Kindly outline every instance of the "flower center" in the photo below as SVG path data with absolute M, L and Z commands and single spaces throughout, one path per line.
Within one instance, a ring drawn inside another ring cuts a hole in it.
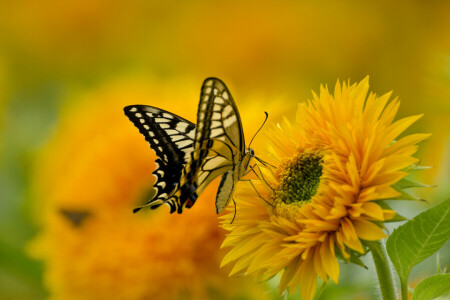
M 322 173 L 323 154 L 319 151 L 311 151 L 307 152 L 299 153 L 292 158 L 286 161 L 281 167 L 279 173 L 280 183 L 275 193 L 276 201 L 280 201 L 286 204 L 293 204 L 299 206 L 310 202 L 312 198 L 316 193 L 319 186 Z

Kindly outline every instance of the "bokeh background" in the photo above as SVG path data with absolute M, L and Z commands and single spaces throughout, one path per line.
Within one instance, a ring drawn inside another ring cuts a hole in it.
M 132 216 L 131 209 L 143 201 L 151 189 L 154 154 L 137 131 L 122 113 L 122 106 L 130 104 L 147 104 L 161 107 L 194 121 L 201 83 L 208 76 L 219 77 L 227 83 L 240 109 L 248 141 L 262 120 L 265 109 L 274 123 L 283 115 L 293 117 L 298 103 L 306 100 L 324 83 L 333 89 L 336 79 L 358 81 L 369 74 L 371 90 L 379 94 L 391 91 L 402 100 L 399 117 L 423 113 L 424 117 L 405 133 L 428 132 L 434 135 L 422 144 L 418 154 L 421 164 L 434 167 L 412 176 L 435 187 L 415 191 L 416 195 L 432 204 L 450 196 L 450 7 L 449 1 L 283 1 L 105 1 L 16 0 L 0 1 L 0 299 L 277 299 L 275 282 L 259 284 L 249 279 L 227 279 L 227 271 L 218 267 L 222 253 L 219 249 L 223 237 L 211 201 L 217 185 L 208 189 L 193 209 L 180 216 L 168 214 L 167 208 Z M 328 285 L 319 299 L 377 299 L 375 274 L 368 259 L 369 270 L 341 263 L 340 285 Z M 435 255 L 417 267 L 410 278 L 412 285 L 436 270 Z M 409 202 L 396 206 L 407 216 L 413 216 L 428 206 Z M 440 254 L 440 265 L 448 265 L 450 249 L 447 244 Z M 264 139 L 255 142 L 255 151 Z

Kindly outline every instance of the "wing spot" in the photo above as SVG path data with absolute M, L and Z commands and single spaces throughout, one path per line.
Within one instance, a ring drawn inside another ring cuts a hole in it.
M 222 113 L 223 118 L 227 118 L 231 113 L 233 110 L 232 106 L 228 105 L 230 106 L 226 106 Z
M 232 115 L 223 122 L 224 127 L 229 127 L 237 121 L 237 119 L 236 115 Z
M 222 96 L 224 99 L 220 98 L 221 97 L 216 97 L 215 99 L 215 103 L 220 104 L 225 104 L 224 98 L 225 99 L 229 100 L 228 99 L 226 96 L 225 98 L 223 93 Z
M 195 128 L 193 129 L 186 133 L 186 134 L 189 138 L 194 139 L 195 137 Z
M 176 131 L 177 130 L 180 132 L 185 132 L 188 126 L 188 123 L 183 122 L 179 122 L 176 127 Z
M 149 133 L 150 137 L 154 137 L 155 135 L 153 132 L 149 131 Z
M 163 148 L 160 146 L 158 146 L 158 150 L 161 152 L 163 152 Z
M 157 186 L 160 186 L 163 190 L 166 186 L 166 182 L 162 181 L 161 181 L 157 183 Z
M 153 139 L 153 141 L 155 144 L 159 144 L 159 141 L 157 139 Z
M 165 118 L 155 118 L 155 122 L 160 123 L 165 123 L 170 122 L 170 120 Z
M 173 135 L 175 136 L 171 136 L 171 140 L 174 142 L 178 141 L 184 138 L 184 136 L 182 135 Z
M 211 123 L 211 127 L 212 129 L 220 127 L 222 123 L 219 121 L 212 121 Z
M 220 120 L 221 118 L 221 114 L 217 112 L 214 112 L 212 116 L 212 120 Z
M 153 113 L 147 112 L 146 115 L 150 117 L 153 117 L 155 115 Z
M 162 123 L 158 125 L 160 126 L 160 127 L 164 129 L 170 128 L 170 125 L 165 123 Z
M 145 123 L 145 121 L 142 117 L 140 120 L 139 118 L 140 123 L 143 123 L 141 124 Z
M 158 114 L 162 111 L 160 109 L 153 107 L 149 106 L 145 106 L 145 110 L 148 112 L 155 113 L 153 114 Z
M 183 148 L 187 146 L 192 144 L 192 141 L 190 140 L 184 140 L 182 141 L 176 142 L 176 143 L 179 148 Z
M 229 95 L 227 91 L 224 91 L 222 94 L 222 98 L 226 100 L 229 100 Z
M 207 171 L 211 171 L 222 166 L 227 160 L 219 155 L 208 160 L 203 164 L 202 169 L 202 170 Z
M 172 115 L 167 113 L 163 113 L 163 117 L 170 119 L 173 119 L 173 116 Z
M 134 112 L 138 110 L 137 109 L 136 107 L 133 107 L 129 109 L 130 112 Z
M 167 129 L 166 132 L 168 135 L 174 135 L 180 133 L 176 130 L 172 129 Z
M 143 127 L 147 130 L 151 129 L 150 128 L 148 125 L 144 124 Z
M 135 116 L 139 118 L 143 117 L 142 116 L 142 114 L 140 113 L 136 113 Z
M 218 129 L 213 129 L 211 132 L 211 138 L 217 137 L 218 136 L 224 133 L 223 129 L 221 128 L 216 128 Z

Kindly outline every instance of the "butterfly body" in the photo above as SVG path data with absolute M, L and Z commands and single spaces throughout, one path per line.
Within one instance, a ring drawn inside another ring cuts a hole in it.
M 216 199 L 216 209 L 218 214 L 225 208 L 232 196 L 235 183 L 246 175 L 254 153 L 252 149 L 246 149 L 241 120 L 235 103 L 225 84 L 217 78 L 207 78 L 202 85 L 197 117 L 197 126 L 190 122 L 176 115 L 158 108 L 144 105 L 132 105 L 124 108 L 125 113 L 144 136 L 158 156 L 156 162 L 157 168 L 153 173 L 157 180 L 155 185 L 156 195 L 145 205 L 154 208 L 164 204 L 170 205 L 171 213 L 175 211 L 181 213 L 184 207 L 191 208 L 200 194 L 216 177 L 222 175 Z

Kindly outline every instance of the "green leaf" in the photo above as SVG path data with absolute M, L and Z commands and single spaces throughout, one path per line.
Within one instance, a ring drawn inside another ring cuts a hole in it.
M 419 163 L 410 165 L 410 166 L 405 169 L 405 171 L 409 172 L 412 171 L 416 171 L 427 170 L 433 168 L 432 166 L 424 166 L 420 165 L 420 161 Z
M 422 183 L 411 180 L 407 178 L 402 178 L 401 180 L 396 183 L 395 184 L 394 186 L 401 189 L 413 188 L 420 187 L 432 187 L 431 185 L 427 185 Z
M 420 214 L 394 231 L 387 241 L 386 245 L 389 256 L 398 273 L 402 284 L 406 284 L 410 272 L 412 268 L 426 258 L 431 255 L 444 245 L 450 236 L 450 198 L 436 206 Z
M 420 201 L 421 199 L 404 190 L 399 188 L 395 186 L 393 186 L 394 189 L 400 193 L 401 193 L 401 195 L 394 199 L 390 199 L 393 200 L 411 200 Z
M 346 260 L 340 251 L 340 249 L 336 247 L 335 250 L 335 251 L 337 258 L 343 261 L 345 261 L 345 263 L 352 263 L 359 266 L 363 267 L 364 269 L 368 269 L 367 267 L 362 261 L 362 260 L 358 257 L 362 255 L 358 253 L 351 250 L 349 251 L 350 255 L 351 256 L 347 259 Z
M 432 169 L 434 167 L 430 166 L 420 166 L 418 165 L 414 167 L 413 170 L 417 171 L 424 170 Z
M 383 223 L 402 222 L 403 221 L 409 220 L 409 219 L 397 213 L 396 213 L 394 217 L 391 219 L 383 221 Z
M 396 222 L 404 221 L 409 220 L 409 219 L 401 215 L 397 212 L 396 212 L 395 216 L 391 219 L 383 221 L 381 224 L 378 224 L 384 228 L 383 223 Z M 382 209 L 390 210 L 394 210 L 383 200 L 379 200 L 374 202 L 379 205 Z
M 412 300 L 427 300 L 434 299 L 445 294 L 450 292 L 450 274 L 439 274 L 437 275 L 431 276 L 427 278 L 420 282 L 414 290 L 413 297 L 412 295 Z

